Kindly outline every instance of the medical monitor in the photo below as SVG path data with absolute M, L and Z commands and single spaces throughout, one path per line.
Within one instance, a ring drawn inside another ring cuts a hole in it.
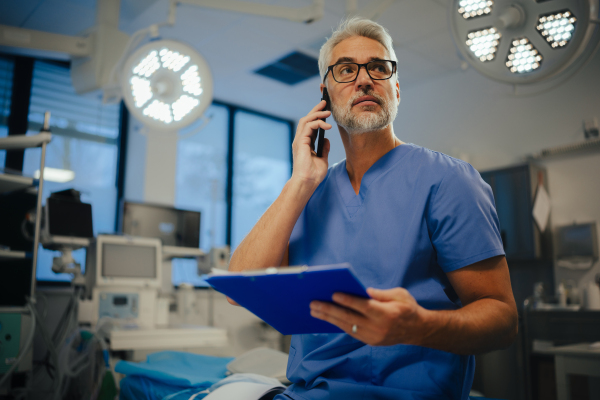
M 92 205 L 71 199 L 59 197 L 48 197 L 45 209 L 45 222 L 44 226 L 49 236 L 81 237 L 82 238 L 93 238 Z
M 99 235 L 94 245 L 91 246 L 92 250 L 88 257 L 94 258 L 96 286 L 102 286 L 155 287 L 160 288 L 162 259 L 162 245 L 159 239 L 109 235 Z
M 556 251 L 558 259 L 573 258 L 585 258 L 598 259 L 598 244 L 596 224 L 594 221 L 593 223 L 575 224 L 557 228 L 556 239 Z
M 196 248 L 200 248 L 200 231 L 201 213 L 197 211 L 182 210 L 170 207 L 130 202 L 123 202 L 122 227 L 122 232 L 125 234 L 140 237 L 159 238 L 165 246 L 172 246 Z

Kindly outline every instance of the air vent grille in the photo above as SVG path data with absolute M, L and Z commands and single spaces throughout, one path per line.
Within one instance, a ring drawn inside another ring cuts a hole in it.
M 318 60 L 315 58 L 299 52 L 292 52 L 273 63 L 256 70 L 255 73 L 259 74 L 289 85 L 293 85 L 318 75 L 319 73 L 318 64 Z

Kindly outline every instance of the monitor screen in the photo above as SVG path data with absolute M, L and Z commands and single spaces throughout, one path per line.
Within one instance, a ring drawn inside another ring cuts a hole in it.
M 93 238 L 92 208 L 91 204 L 84 203 L 68 199 L 48 197 L 47 202 L 47 207 L 49 227 L 48 228 L 50 235 L 77 237 L 89 238 Z
M 125 202 L 123 207 L 122 232 L 129 235 L 141 237 L 156 238 L 161 239 L 163 245 L 172 246 L 200 248 L 200 226 L 201 216 L 199 211 L 193 211 L 181 210 L 169 207 L 135 203 Z
M 101 272 L 103 277 L 120 278 L 148 278 L 152 279 L 157 277 L 157 251 L 155 246 L 148 246 L 128 244 L 121 244 L 103 243 L 102 248 L 102 267 Z
M 559 258 L 572 257 L 594 257 L 594 247 L 595 237 L 594 232 L 595 228 L 594 224 L 580 224 L 559 228 L 557 241 L 558 243 L 557 255 Z

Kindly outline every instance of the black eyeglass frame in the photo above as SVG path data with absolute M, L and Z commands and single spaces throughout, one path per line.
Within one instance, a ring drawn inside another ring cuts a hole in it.
M 329 72 L 331 72 L 333 79 L 338 83 L 349 83 L 353 82 L 357 79 L 360 72 L 361 67 L 364 67 L 366 72 L 372 80 L 387 80 L 391 78 L 396 72 L 397 62 L 392 60 L 372 60 L 367 63 L 362 64 L 345 62 L 338 63 L 328 66 L 327 72 L 325 74 L 323 80 L 323 84 L 326 79 Z M 392 62 L 392 72 L 388 78 L 374 78 L 371 76 L 367 67 L 368 63 L 369 64 L 373 62 Z M 358 69 L 356 75 L 354 79 L 350 81 L 341 82 L 336 79 L 334 74 L 332 70 L 336 65 L 357 65 Z

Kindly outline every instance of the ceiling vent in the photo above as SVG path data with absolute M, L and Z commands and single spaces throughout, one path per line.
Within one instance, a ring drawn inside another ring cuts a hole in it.
M 315 76 L 319 75 L 318 60 L 315 58 L 299 52 L 293 52 L 276 61 L 255 71 L 256 73 L 289 85 L 293 85 Z

